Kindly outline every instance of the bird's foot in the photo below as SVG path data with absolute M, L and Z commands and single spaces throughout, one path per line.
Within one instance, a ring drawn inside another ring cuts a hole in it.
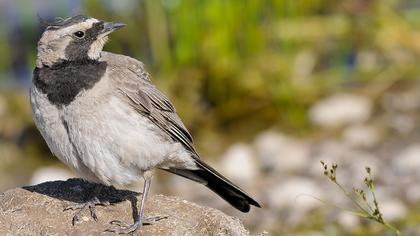
M 99 205 L 106 206 L 111 204 L 108 202 L 102 202 L 96 197 L 95 197 L 90 200 L 84 203 L 80 203 L 67 206 L 63 211 L 72 210 L 76 211 L 72 219 L 72 223 L 73 227 L 75 225 L 78 220 L 79 222 L 80 217 L 85 209 L 89 208 L 91 217 L 96 221 L 97 220 L 96 209 L 96 205 Z
M 105 230 L 105 232 L 110 232 L 118 234 L 124 234 L 137 235 L 142 225 L 150 225 L 160 220 L 168 218 L 168 216 L 153 216 L 155 217 L 150 217 L 135 221 L 134 224 L 129 224 L 125 222 L 118 220 L 114 220 L 109 223 L 116 226 L 117 227 L 115 227 Z

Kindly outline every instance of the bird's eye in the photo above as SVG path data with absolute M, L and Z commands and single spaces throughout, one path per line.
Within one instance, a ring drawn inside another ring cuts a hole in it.
M 84 36 L 84 32 L 80 31 L 78 31 L 74 33 L 75 36 L 79 38 L 82 38 Z

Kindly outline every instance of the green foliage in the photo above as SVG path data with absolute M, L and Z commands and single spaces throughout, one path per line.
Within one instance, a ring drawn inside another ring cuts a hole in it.
M 319 97 L 357 81 L 412 78 L 418 74 L 416 63 L 420 52 L 418 28 L 420 20 L 416 6 L 407 0 L 342 1 L 318 0 L 225 1 L 221 0 L 203 1 L 194 0 L 132 1 L 105 1 L 90 0 L 81 2 L 82 12 L 100 19 L 121 21 L 129 24 L 126 28 L 113 35 L 106 49 L 130 55 L 147 63 L 157 84 L 174 99 L 183 118 L 192 130 L 214 121 L 215 128 L 231 131 L 237 130 L 237 124 L 248 123 L 247 129 L 251 132 L 274 125 L 293 132 L 305 132 L 309 127 L 306 116 L 306 109 Z M 30 13 L 24 3 L 20 4 L 26 34 L 25 38 L 33 41 L 27 57 L 30 61 L 28 67 L 33 68 L 35 53 L 35 12 Z M 57 16 L 66 16 L 65 5 L 58 3 L 50 6 Z M 0 63 L 0 75 L 9 74 L 12 65 L 3 59 Z M 1 58 L 10 57 L 10 53 L 0 40 Z M 208 116 L 201 118 L 195 114 L 204 114 Z

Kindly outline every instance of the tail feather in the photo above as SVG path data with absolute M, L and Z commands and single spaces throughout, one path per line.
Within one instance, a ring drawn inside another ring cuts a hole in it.
M 168 171 L 173 173 L 203 184 L 213 191 L 225 200 L 234 207 L 239 210 L 243 212 L 248 212 L 250 209 L 250 205 L 253 205 L 257 207 L 261 207 L 260 204 L 253 199 L 246 193 L 242 190 L 205 163 L 199 159 L 196 159 L 196 164 L 200 168 L 196 170 L 180 169 L 165 169 Z

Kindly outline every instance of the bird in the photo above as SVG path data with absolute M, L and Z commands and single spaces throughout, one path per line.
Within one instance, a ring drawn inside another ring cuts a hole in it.
M 142 196 L 140 207 L 133 224 L 124 224 L 120 221 L 114 221 L 115 225 L 106 231 L 117 233 L 137 234 L 147 219 L 144 215 L 144 209 L 154 170 L 159 169 L 181 176 L 204 185 L 217 194 L 235 208 L 243 212 L 248 212 L 252 206 L 261 207 L 259 203 L 248 194 L 202 160 L 194 146 L 192 137 L 178 115 L 175 108 L 168 98 L 152 82 L 151 77 L 142 62 L 128 56 L 108 52 L 103 50 L 110 33 L 126 25 L 119 22 L 108 22 L 84 15 L 77 15 L 66 18 L 58 18 L 49 21 L 41 19 L 41 23 L 45 28 L 38 42 L 36 62 L 29 94 L 33 118 L 36 126 L 53 154 L 86 181 L 99 184 L 95 188 L 90 189 L 89 200 L 69 208 L 76 211 L 72 220 L 73 225 L 77 222 L 82 210 L 90 209 L 92 217 L 96 219 L 95 205 L 102 204 L 97 197 L 103 186 L 120 186 L 125 187 L 144 180 Z

